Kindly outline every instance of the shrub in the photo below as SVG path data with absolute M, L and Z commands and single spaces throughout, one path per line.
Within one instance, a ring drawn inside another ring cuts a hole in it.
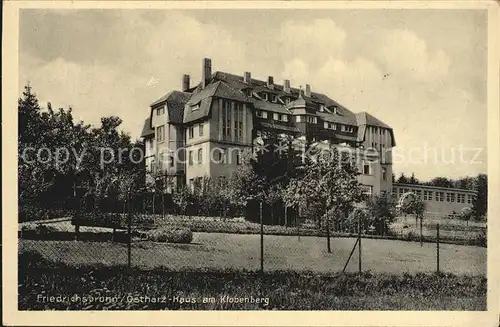
M 476 244 L 483 247 L 487 247 L 487 233 L 485 229 L 481 229 L 476 235 Z
M 58 230 L 57 229 L 51 226 L 40 224 L 35 225 L 31 224 L 32 225 L 26 225 L 22 227 L 21 231 L 24 232 L 28 232 L 35 233 L 39 235 L 45 235 L 56 232 Z
M 192 231 L 188 228 L 163 228 L 159 229 L 151 230 L 146 233 L 146 238 L 151 241 L 157 242 L 180 243 L 186 244 L 192 242 L 193 236 Z

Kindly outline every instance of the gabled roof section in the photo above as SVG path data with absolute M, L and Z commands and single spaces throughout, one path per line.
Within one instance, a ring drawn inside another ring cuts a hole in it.
M 223 81 L 216 81 L 214 80 L 203 89 L 202 90 L 201 86 L 197 87 L 189 100 L 184 107 L 184 115 L 183 122 L 187 123 L 207 117 L 210 113 L 211 104 L 214 98 L 221 98 L 234 100 L 236 101 L 250 103 L 251 99 L 249 98 L 240 91 L 233 88 Z M 194 106 L 198 107 L 194 110 L 193 110 Z
M 377 118 L 366 112 L 356 113 L 356 118 L 358 126 L 359 125 L 367 125 L 385 128 L 389 129 L 393 129 L 391 127 L 383 122 Z
M 184 110 L 184 115 L 183 122 L 186 123 L 194 122 L 194 121 L 208 117 L 210 113 L 210 109 L 214 98 L 211 95 L 198 101 L 197 103 L 185 105 Z
M 366 112 L 356 113 L 356 118 L 358 126 L 359 126 L 358 131 L 358 141 L 363 141 L 365 138 L 366 126 L 372 126 L 379 127 L 388 129 L 391 135 L 391 143 L 393 147 L 397 145 L 396 144 L 393 129 L 388 125 L 383 122 L 370 114 Z
M 192 95 L 190 93 L 177 91 L 173 90 L 151 104 L 151 115 L 153 114 L 153 110 L 163 105 L 167 105 L 167 110 L 168 118 L 170 123 L 178 124 L 182 123 L 183 119 L 184 106 Z
M 141 132 L 140 137 L 145 138 L 146 138 L 149 136 L 155 135 L 153 134 L 155 133 L 154 131 L 151 127 L 150 118 L 146 118 L 144 122 L 143 127 Z

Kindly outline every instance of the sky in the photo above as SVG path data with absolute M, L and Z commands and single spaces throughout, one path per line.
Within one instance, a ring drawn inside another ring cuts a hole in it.
M 486 172 L 487 149 L 486 145 L 487 123 L 486 83 L 487 73 L 487 12 L 482 10 L 381 9 L 283 10 L 242 10 L 232 9 L 175 11 L 171 10 L 110 9 L 100 10 L 56 10 L 22 9 L 20 13 L 19 68 L 19 94 L 29 81 L 43 108 L 49 100 L 54 108 L 72 106 L 75 119 L 98 125 L 101 117 L 115 115 L 123 119 L 122 129 L 135 138 L 139 136 L 144 119 L 149 115 L 151 103 L 173 89 L 181 89 L 182 74 L 190 74 L 193 85 L 200 80 L 202 58 L 211 57 L 213 71 L 223 71 L 241 75 L 249 70 L 254 78 L 264 79 L 272 75 L 277 84 L 289 78 L 293 87 L 311 85 L 312 90 L 326 94 L 354 112 L 366 111 L 393 127 L 396 140 L 393 169 L 396 174 L 404 173 L 425 180 L 438 176 L 454 178 Z

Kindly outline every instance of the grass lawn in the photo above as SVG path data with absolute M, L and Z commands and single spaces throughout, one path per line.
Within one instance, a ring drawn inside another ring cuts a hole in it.
M 151 310 L 174 309 L 201 310 L 253 310 L 257 309 L 276 310 L 486 310 L 486 297 L 487 281 L 484 276 L 459 276 L 448 274 L 405 274 L 397 275 L 364 273 L 360 274 L 354 273 L 312 274 L 288 271 L 259 273 L 229 270 L 214 270 L 199 272 L 177 272 L 162 268 L 151 270 L 133 269 L 129 271 L 122 266 L 108 267 L 83 266 L 78 268 L 47 262 L 37 254 L 24 252 L 19 259 L 19 310 Z
M 135 241 L 132 247 L 132 263 L 134 267 L 149 269 L 164 267 L 174 271 L 211 269 L 258 270 L 260 266 L 260 235 L 251 235 L 212 233 L 194 233 L 193 244 L 175 244 L 155 243 L 147 241 Z M 321 273 L 340 272 L 343 267 L 355 242 L 355 238 L 332 238 L 332 253 L 326 253 L 326 239 L 321 237 L 301 237 L 299 242 L 296 236 L 284 236 L 264 235 L 265 257 L 264 267 L 266 271 L 311 271 Z M 436 246 L 432 243 L 424 243 L 422 248 L 419 243 L 392 240 L 362 239 L 362 268 L 377 273 L 399 274 L 404 273 L 433 272 L 436 268 Z M 127 245 L 107 242 L 63 241 L 41 241 L 20 239 L 19 246 L 21 251 L 29 250 L 39 252 L 45 259 L 77 266 L 99 264 L 107 266 L 124 265 L 127 261 Z M 442 272 L 460 275 L 486 275 L 486 263 L 487 249 L 479 247 L 441 244 L 440 267 Z M 358 271 L 357 249 L 346 271 Z

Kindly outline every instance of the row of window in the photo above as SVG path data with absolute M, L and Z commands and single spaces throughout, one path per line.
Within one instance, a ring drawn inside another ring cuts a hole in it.
M 461 203 L 465 203 L 472 204 L 473 202 L 474 196 L 470 195 L 453 193 L 454 192 L 435 191 L 417 190 L 413 190 L 405 188 L 396 188 L 396 193 L 399 197 L 405 193 L 412 192 L 418 197 L 421 198 L 425 201 L 432 201 L 434 198 L 434 201 L 443 202 L 446 200 L 446 202 L 455 203 L 453 202 Z
M 215 157 L 214 159 L 216 163 L 220 163 L 223 164 L 228 163 L 232 163 L 232 162 L 228 160 L 228 154 L 225 150 L 221 150 L 216 152 L 215 153 Z M 199 148 L 196 152 L 196 164 L 202 164 L 203 162 L 203 148 Z M 189 151 L 188 154 L 188 163 L 190 166 L 195 164 L 194 158 L 195 152 L 195 151 Z M 237 166 L 242 164 L 241 154 L 237 152 L 236 155 L 236 162 Z
M 198 134 L 200 137 L 204 135 L 204 125 L 205 124 L 201 123 L 199 124 L 198 125 Z M 190 139 L 194 138 L 194 126 L 191 126 L 188 131 L 188 138 Z

